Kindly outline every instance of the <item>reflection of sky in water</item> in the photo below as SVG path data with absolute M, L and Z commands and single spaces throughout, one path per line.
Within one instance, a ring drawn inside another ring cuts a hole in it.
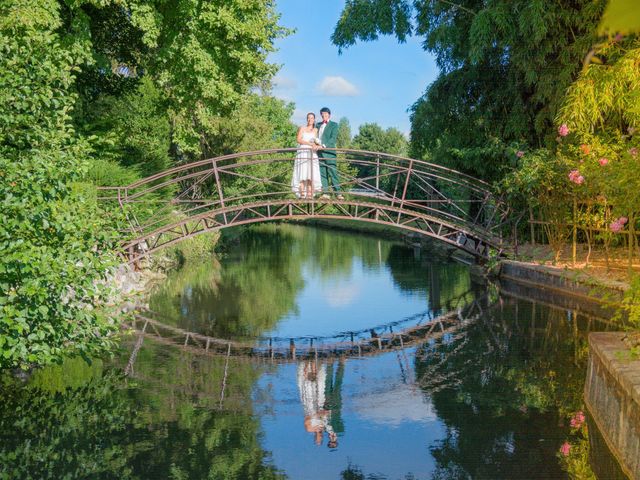
M 338 446 L 334 449 L 328 448 L 326 434 L 321 446 L 315 445 L 313 434 L 305 431 L 303 410 L 296 380 L 296 365 L 283 365 L 260 379 L 255 390 L 255 410 L 261 419 L 263 434 L 262 446 L 272 454 L 273 464 L 286 472 L 291 479 L 337 479 L 348 465 L 366 465 L 366 474 L 379 473 L 388 478 L 403 478 L 410 472 L 418 478 L 428 478 L 436 466 L 428 448 L 445 435 L 445 426 L 435 415 L 429 398 L 410 382 L 404 383 L 405 378 L 413 378 L 413 348 L 400 353 L 392 352 L 362 360 L 354 359 L 346 360 L 343 380 L 341 417 L 344 423 L 344 432 L 338 434 Z M 333 360 L 334 374 L 339 361 Z
M 304 287 L 296 296 L 296 308 L 280 320 L 272 331 L 264 332 L 264 336 L 291 337 L 307 335 L 314 336 L 329 335 L 348 330 L 355 331 L 405 318 L 428 309 L 429 303 L 425 294 L 402 291 L 394 281 L 389 269 L 384 267 L 374 269 L 366 267 L 360 258 L 353 257 L 350 272 L 336 274 L 329 279 L 323 278 L 321 272 L 312 268 L 307 264 L 303 269 Z

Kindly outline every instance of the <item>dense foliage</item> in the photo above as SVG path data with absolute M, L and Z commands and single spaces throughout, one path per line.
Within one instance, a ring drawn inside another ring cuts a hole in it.
M 106 279 L 123 226 L 115 212 L 97 202 L 95 186 L 124 185 L 182 162 L 239 149 L 290 146 L 296 132 L 289 120 L 293 107 L 267 95 L 249 93 L 256 87 L 266 87 L 278 67 L 265 61 L 275 39 L 288 32 L 278 25 L 274 5 L 270 0 L 216 2 L 83 0 L 78 2 L 0 0 L 0 194 L 4 200 L 0 216 L 0 250 L 4 261 L 0 267 L 0 368 L 43 364 L 59 360 L 65 354 L 90 354 L 107 346 L 110 334 L 118 329 L 104 307 L 108 296 Z M 155 195 L 172 195 L 166 188 Z
M 60 26 L 57 3 L 49 0 L 41 0 L 28 6 L 23 2 L 4 2 L 0 7 L 0 163 L 0 197 L 4 200 L 0 213 L 0 248 L 2 259 L 0 267 L 0 367 L 24 366 L 31 363 L 47 363 L 72 350 L 87 354 L 105 346 L 107 336 L 116 327 L 93 309 L 104 294 L 99 284 L 109 263 L 113 243 L 107 217 L 98 215 L 92 186 L 80 184 L 87 167 L 87 145 L 74 132 L 69 117 L 75 98 L 71 91 L 78 65 L 87 59 L 80 45 L 66 43 L 56 32 Z
M 419 158 L 430 156 L 433 161 L 490 179 L 500 178 L 514 158 L 509 154 L 514 144 L 523 143 L 538 147 L 544 146 L 553 141 L 554 120 L 567 88 L 580 70 L 582 60 L 595 39 L 594 32 L 604 7 L 605 1 L 504 0 L 489 2 L 466 0 L 451 2 L 422 2 L 370 0 L 348 0 L 333 35 L 333 42 L 342 49 L 360 40 L 374 40 L 381 34 L 395 35 L 402 42 L 410 35 L 423 36 L 425 49 L 433 53 L 441 72 L 435 82 L 428 86 L 425 93 L 413 106 L 410 152 L 412 156 Z

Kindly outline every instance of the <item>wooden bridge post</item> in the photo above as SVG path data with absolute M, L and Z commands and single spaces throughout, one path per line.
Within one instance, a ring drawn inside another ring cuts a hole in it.
M 376 191 L 380 192 L 379 191 L 380 169 L 380 158 L 378 154 L 376 157 Z

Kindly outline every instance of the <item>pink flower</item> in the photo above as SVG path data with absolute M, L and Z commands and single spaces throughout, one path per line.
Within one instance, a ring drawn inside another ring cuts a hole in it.
M 580 173 L 579 171 L 574 169 L 570 172 L 568 176 L 570 181 L 579 185 L 583 183 L 585 179 L 584 178 Z
M 522 158 L 524 156 L 525 152 L 521 150 L 517 151 L 516 155 L 518 158 Z
M 585 416 L 583 412 L 579 411 L 571 418 L 570 422 L 570 426 L 573 428 L 580 428 L 582 424 L 583 424 L 585 420 Z
M 571 448 L 571 446 L 566 440 L 560 448 L 560 452 L 563 456 L 567 456 L 569 455 Z
M 616 220 L 617 221 L 612 222 L 609 227 L 612 232 L 616 233 L 622 230 L 623 226 L 623 225 Z
M 603 157 L 598 160 L 598 161 L 601 166 L 604 166 L 608 164 L 609 160 L 607 158 Z
M 618 218 L 617 222 L 621 224 L 621 225 L 625 225 L 628 221 L 628 219 L 629 218 L 622 216 Z
M 634 147 L 629 150 L 629 152 L 630 154 L 635 157 L 638 153 L 638 149 L 635 147 Z
M 570 181 L 579 185 L 583 183 L 585 179 L 584 178 L 577 169 L 571 170 L 568 176 Z
M 566 124 L 562 124 L 558 129 L 558 134 L 562 137 L 564 137 L 568 135 L 569 131 L 569 129 L 567 125 Z

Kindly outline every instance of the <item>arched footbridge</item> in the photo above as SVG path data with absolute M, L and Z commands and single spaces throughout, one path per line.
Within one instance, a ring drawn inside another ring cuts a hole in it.
M 491 249 L 499 255 L 512 248 L 505 237 L 511 217 L 509 208 L 494 192 L 489 184 L 464 173 L 420 160 L 374 152 L 338 149 L 336 159 L 338 179 L 336 191 L 303 199 L 291 181 L 296 149 L 277 149 L 233 154 L 184 164 L 124 186 L 100 188 L 100 201 L 117 202 L 127 216 L 131 228 L 123 245 L 129 261 L 133 262 L 160 249 L 205 232 L 240 225 L 279 220 L 328 219 L 357 221 L 380 224 L 432 237 L 466 252 L 479 259 L 487 258 Z

